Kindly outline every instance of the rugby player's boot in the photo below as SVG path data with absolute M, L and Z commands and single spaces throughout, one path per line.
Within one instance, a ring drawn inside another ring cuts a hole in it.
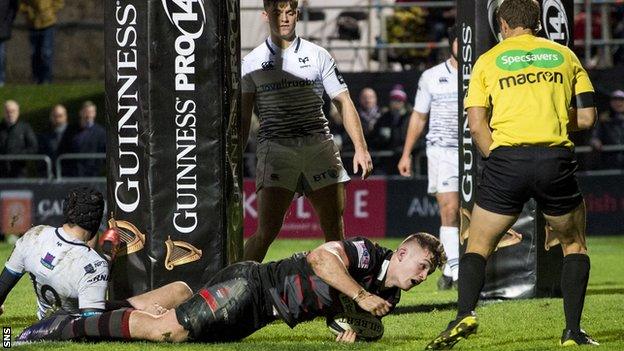
M 574 331 L 570 329 L 564 329 L 560 342 L 560 346 L 567 346 L 590 345 L 597 346 L 600 344 L 594 340 L 584 331 L 582 329 L 578 331 Z
M 442 291 L 445 290 L 449 290 L 453 288 L 453 281 L 451 276 L 443 275 L 439 276 L 441 277 L 437 280 L 437 286 L 438 290 Z
M 63 331 L 76 317 L 66 313 L 67 312 L 58 312 L 41 320 L 34 324 L 24 329 L 16 339 L 16 344 L 20 344 L 38 341 L 53 341 L 68 340 L 62 335 L 64 335 Z
M 110 263 L 115 259 L 118 250 L 120 246 L 121 242 L 120 236 L 117 228 L 113 227 L 106 230 L 100 237 L 98 241 L 101 251 Z
M 462 339 L 466 339 L 470 334 L 476 333 L 478 326 L 478 320 L 474 311 L 469 314 L 461 316 L 459 316 L 448 324 L 447 328 L 443 331 L 432 341 L 425 347 L 425 350 L 446 350 L 450 349 L 458 342 Z

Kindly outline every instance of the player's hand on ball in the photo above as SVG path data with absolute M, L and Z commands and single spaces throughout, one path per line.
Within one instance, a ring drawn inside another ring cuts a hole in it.
M 354 174 L 358 174 L 360 167 L 362 170 L 362 174 L 361 179 L 365 179 L 372 173 L 373 167 L 371 156 L 367 150 L 361 151 L 356 150 L 353 159 L 353 166 Z
M 336 338 L 336 342 L 349 343 L 354 343 L 356 339 L 356 332 L 352 330 L 347 330 L 343 332 L 338 334 Z
M 361 308 L 366 311 L 376 316 L 380 317 L 386 315 L 390 310 L 391 304 L 387 301 L 373 294 L 367 293 L 356 301 Z
M 408 177 L 412 175 L 412 161 L 411 157 L 407 156 L 409 157 L 401 157 L 401 158 L 397 166 L 400 174 L 402 176 Z

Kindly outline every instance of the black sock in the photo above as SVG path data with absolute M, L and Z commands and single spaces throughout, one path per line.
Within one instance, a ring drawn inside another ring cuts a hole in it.
M 129 318 L 133 309 L 126 308 L 102 313 L 101 314 L 87 317 L 82 317 L 74 320 L 65 327 L 62 332 L 62 340 L 73 340 L 85 338 L 92 340 L 103 340 L 120 339 L 127 340 L 131 339 L 129 328 Z
M 575 331 L 580 331 L 580 321 L 583 308 L 587 285 L 589 277 L 590 265 L 589 257 L 585 254 L 571 254 L 564 257 L 563 262 L 563 266 L 561 276 L 561 288 L 563 297 L 564 311 L 566 322 L 566 328 Z
M 459 264 L 458 299 L 458 317 L 468 314 L 476 308 L 480 293 L 484 285 L 485 277 L 485 273 L 486 259 L 478 253 L 467 253 L 462 256 Z

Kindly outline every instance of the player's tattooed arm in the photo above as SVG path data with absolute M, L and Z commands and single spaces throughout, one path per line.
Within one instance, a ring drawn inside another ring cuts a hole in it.
M 342 242 L 335 241 L 324 244 L 307 254 L 307 260 L 316 275 L 329 285 L 348 296 L 353 298 L 360 307 L 369 312 L 378 316 L 382 316 L 388 313 L 390 308 L 390 304 L 379 297 L 368 292 L 350 276 L 348 271 L 349 261 Z

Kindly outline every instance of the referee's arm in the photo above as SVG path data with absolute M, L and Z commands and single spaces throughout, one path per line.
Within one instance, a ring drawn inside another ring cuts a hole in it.
M 586 71 L 574 53 L 568 49 L 571 58 L 570 63 L 574 72 L 573 87 L 573 97 L 571 101 L 571 107 L 568 111 L 568 123 L 567 128 L 568 132 L 584 130 L 592 128 L 596 122 L 597 116 L 596 106 L 594 96 L 594 90 L 588 75 Z
M 484 157 L 489 157 L 491 144 L 493 143 L 492 136 L 488 121 L 488 110 L 486 107 L 476 106 L 468 107 L 467 111 L 470 130 L 471 135 L 478 148 Z

